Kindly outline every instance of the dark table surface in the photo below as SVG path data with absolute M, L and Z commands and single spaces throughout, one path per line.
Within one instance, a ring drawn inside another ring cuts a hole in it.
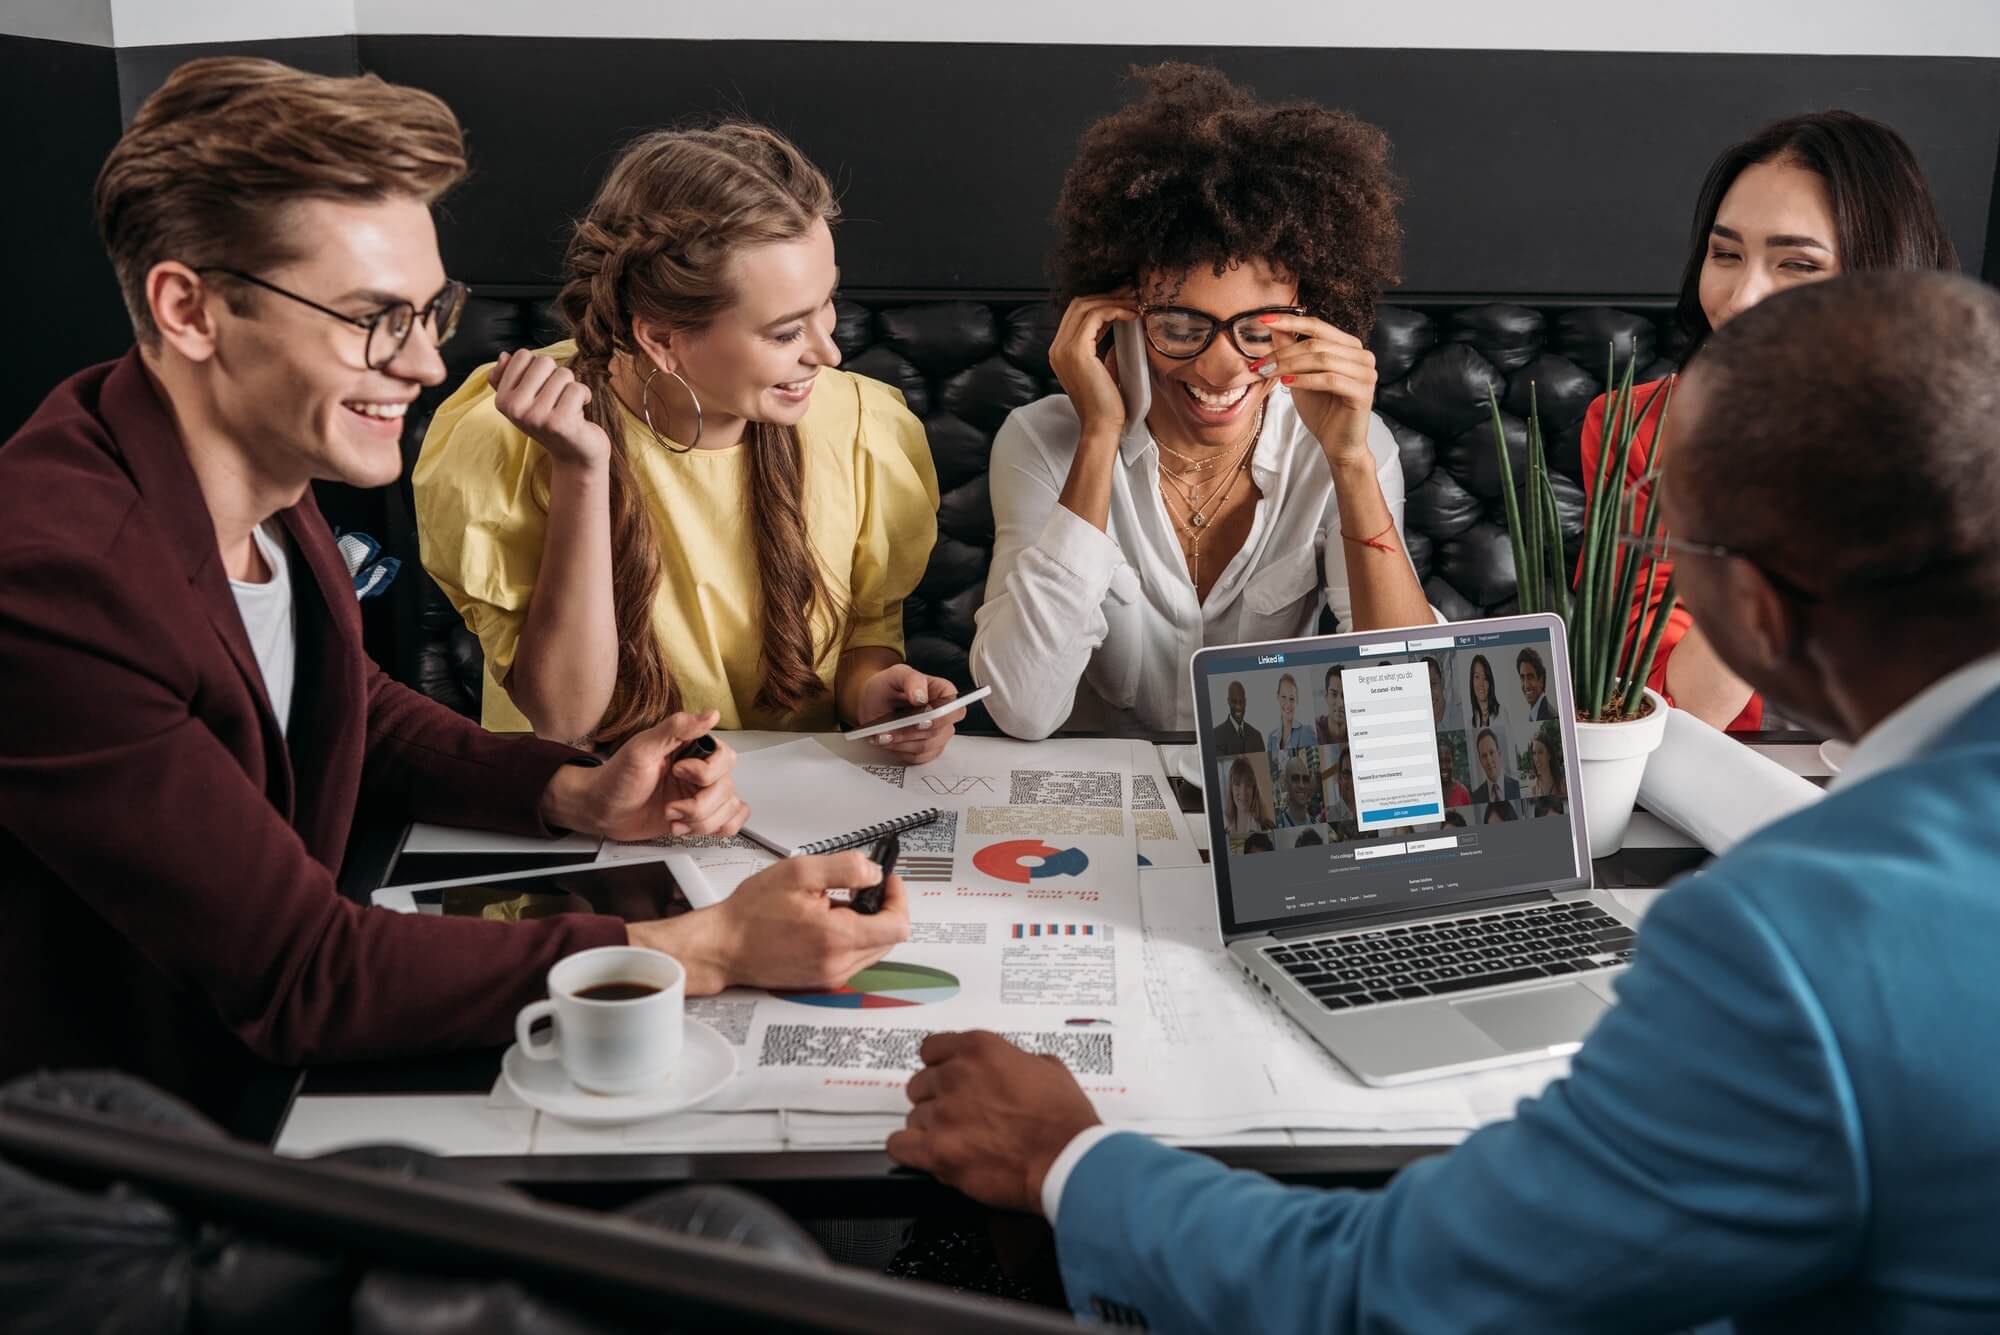
M 958 1195 L 896 1165 L 879 1151 L 786 1151 L 745 1153 L 658 1153 L 561 1155 L 473 1156 L 451 1160 L 453 1171 L 469 1180 L 512 1182 L 546 1197 L 605 1205 L 677 1181 L 728 1181 L 751 1187 L 800 1215 L 891 1215 L 971 1209 Z M 504 1047 L 405 1060 L 320 1067 L 289 1076 L 267 1101 L 266 1124 L 240 1129 L 274 1140 L 292 1099 L 341 1095 L 479 1094 L 493 1088 Z M 1415 1158 L 1438 1152 L 1440 1147 L 1397 1145 L 1339 1147 L 1219 1147 L 1206 1151 L 1226 1163 L 1265 1172 L 1287 1181 L 1325 1185 L 1376 1185 Z M 1596 885 L 1606 889 L 1657 887 L 1699 867 L 1709 856 L 1699 847 L 1628 848 L 1593 863 Z M 363 902 L 388 877 L 407 826 L 379 818 L 358 829 L 339 879 L 343 893 Z M 1745 743 L 1816 743 L 1811 735 L 1790 731 L 1732 734 Z M 1184 811 L 1202 810 L 1201 791 L 1177 779 L 1173 783 Z M 1136 738 L 1164 745 L 1193 743 L 1190 733 L 1136 734 Z M 508 863 L 509 870 L 535 867 L 537 857 Z M 499 864 L 467 874 L 485 874 L 503 869 Z

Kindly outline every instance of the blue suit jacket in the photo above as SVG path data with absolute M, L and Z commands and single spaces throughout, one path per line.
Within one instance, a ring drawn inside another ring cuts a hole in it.
M 1915 761 L 1844 790 L 1762 832 L 1661 898 L 1646 918 L 1634 964 L 1566 1078 L 1447 1155 L 1415 1164 L 1379 1193 L 1295 1189 L 1130 1135 L 1109 1137 L 1081 1159 L 1061 1198 L 1057 1234 L 1065 1285 L 1078 1310 L 1136 1308 L 1156 1330 L 1376 1332 L 1666 1332 L 1729 1314 L 1748 1331 L 1992 1332 L 2000 1328 L 2000 693 L 1992 695 Z

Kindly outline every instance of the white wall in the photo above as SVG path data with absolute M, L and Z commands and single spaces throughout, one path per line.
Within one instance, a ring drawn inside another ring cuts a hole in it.
M 201 43 L 301 37 L 344 36 L 356 33 L 356 5 L 353 0 L 110 0 L 116 46 L 122 47 Z
M 1992 0 L 1683 0 L 1664 6 L 1596 0 L 1269 0 L 1249 5 L 1203 0 L 872 0 L 755 0 L 734 4 L 704 4 L 683 0 L 564 0 L 558 25 L 546 0 L 486 0 L 475 7 L 449 0 L 354 0 L 361 31 L 369 33 L 492 33 L 709 38 L 1209 45 L 1751 52 L 2000 56 L 2000 3 Z
M 0 34 L 33 37 L 102 46 L 127 47 L 302 37 L 352 35 L 356 30 L 355 0 L 0 0 Z
M 686 0 L 346 0 L 0 0 L 0 32 L 121 46 L 351 34 L 473 34 L 756 39 L 1589 50 L 1624 50 L 2000 57 L 2000 3 L 1995 0 L 1818 0 L 1812 4 L 1756 0 L 1683 0 L 1669 6 L 1640 6 L 1604 0 L 1284 0 L 1252 6 L 1219 4 L 1214 0 L 907 0 L 751 0 L 717 4 Z

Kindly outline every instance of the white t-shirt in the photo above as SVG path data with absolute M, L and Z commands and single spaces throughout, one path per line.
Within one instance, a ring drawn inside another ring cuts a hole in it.
M 269 521 L 253 531 L 253 539 L 273 576 L 263 584 L 229 580 L 273 712 L 283 734 L 287 730 L 294 685 L 296 650 L 295 606 L 285 546 L 278 530 Z

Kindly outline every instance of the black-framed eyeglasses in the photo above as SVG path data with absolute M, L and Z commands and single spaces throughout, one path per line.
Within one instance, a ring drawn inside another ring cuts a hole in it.
M 291 300 L 366 331 L 364 361 L 369 370 L 383 370 L 400 354 L 420 319 L 430 322 L 435 345 L 443 345 L 456 331 L 470 291 L 466 284 L 452 279 L 421 309 L 401 300 L 362 316 L 346 314 L 244 271 L 225 266 L 201 266 L 197 273 L 221 273 Z
M 1268 315 L 1303 316 L 1306 308 L 1295 305 L 1266 306 L 1221 319 L 1202 311 L 1178 306 L 1142 304 L 1140 308 L 1141 324 L 1148 343 L 1163 356 L 1175 360 L 1191 360 L 1206 351 L 1220 330 L 1227 329 L 1230 341 L 1242 355 L 1255 361 L 1270 354 L 1276 347 L 1274 328 L 1259 318 Z

